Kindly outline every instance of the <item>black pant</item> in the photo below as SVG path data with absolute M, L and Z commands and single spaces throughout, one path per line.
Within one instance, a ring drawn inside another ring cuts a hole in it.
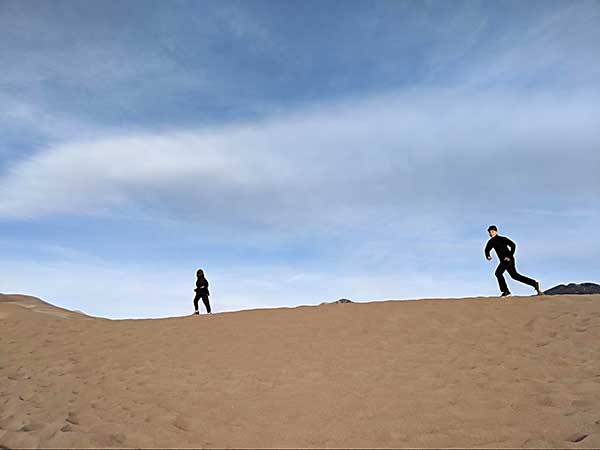
M 537 289 L 537 282 L 534 280 L 518 273 L 515 266 L 515 262 L 512 258 L 509 262 L 502 259 L 495 272 L 501 292 L 505 293 L 509 293 L 507 285 L 503 275 L 504 272 L 507 271 L 511 277 L 515 280 L 531 286 Z
M 211 309 L 209 301 L 209 297 L 207 294 L 197 293 L 196 294 L 194 300 L 194 306 L 196 311 L 198 311 L 198 301 L 201 297 L 208 313 L 211 313 Z

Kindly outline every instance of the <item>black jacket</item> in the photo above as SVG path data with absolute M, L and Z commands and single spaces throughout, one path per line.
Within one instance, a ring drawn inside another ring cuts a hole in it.
M 485 248 L 485 256 L 488 257 L 490 256 L 490 251 L 494 249 L 499 259 L 503 261 L 505 257 L 509 257 L 513 261 L 516 248 L 516 245 L 513 241 L 506 237 L 498 235 L 495 236 L 489 240 Z
M 203 278 L 197 278 L 195 291 L 196 291 L 199 296 L 206 296 L 210 295 L 208 288 L 209 284 L 208 280 L 206 278 L 202 277 Z

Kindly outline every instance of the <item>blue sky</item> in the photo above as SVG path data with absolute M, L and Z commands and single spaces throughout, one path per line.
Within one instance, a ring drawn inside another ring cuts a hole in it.
M 494 266 L 483 258 L 487 226 L 492 222 L 518 243 L 517 266 L 523 273 L 540 279 L 546 288 L 565 282 L 599 281 L 600 169 L 600 63 L 598 58 L 600 3 L 596 1 L 556 2 L 248 1 L 0 2 L 0 292 L 33 294 L 61 306 L 111 318 L 157 317 L 190 313 L 196 268 L 203 267 L 211 284 L 215 311 L 321 303 L 343 297 L 360 301 L 410 298 L 497 295 Z M 530 294 L 530 288 L 509 282 L 514 294 Z

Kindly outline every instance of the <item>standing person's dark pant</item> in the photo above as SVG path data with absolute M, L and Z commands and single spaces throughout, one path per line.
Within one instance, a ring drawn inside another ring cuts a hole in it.
M 504 272 L 507 271 L 511 277 L 515 280 L 531 286 L 536 288 L 537 282 L 534 280 L 518 273 L 516 269 L 514 260 L 508 261 L 502 260 L 498 266 L 495 272 L 501 292 L 506 293 L 510 292 L 507 285 L 503 275 Z
M 196 311 L 198 311 L 198 301 L 201 297 L 208 313 L 211 313 L 211 309 L 209 301 L 209 297 L 207 294 L 197 293 L 196 294 L 194 300 L 194 306 Z

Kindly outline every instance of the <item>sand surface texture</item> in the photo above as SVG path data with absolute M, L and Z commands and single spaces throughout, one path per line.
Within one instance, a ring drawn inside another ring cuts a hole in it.
M 395 301 L 247 311 L 155 320 L 106 320 L 60 309 L 31 297 L 0 294 L 0 445 L 11 448 L 26 447 L 531 447 L 600 448 L 600 295 L 508 298 L 481 298 L 454 300 Z

